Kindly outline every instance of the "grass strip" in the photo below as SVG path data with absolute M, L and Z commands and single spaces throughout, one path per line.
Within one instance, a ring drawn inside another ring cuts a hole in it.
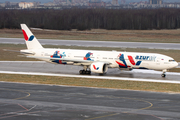
M 44 76 L 26 75 L 22 75 L 4 74 L 0 74 L 0 79 L 1 81 L 10 82 L 15 82 L 28 83 L 43 84 L 62 85 L 75 86 L 88 87 L 107 88 L 117 89 L 132 90 L 150 91 L 157 92 L 166 92 L 171 93 L 171 92 L 175 93 L 179 93 L 180 91 L 180 84 L 176 84 L 160 83 L 145 82 L 129 81 L 114 80 L 98 79 L 79 78 L 61 77 Z
M 70 31 L 64 30 L 39 30 L 31 29 L 35 36 L 39 39 L 56 39 L 75 40 L 83 40 L 102 41 L 108 41 L 127 42 L 145 42 L 164 43 L 180 43 L 180 32 L 179 28 L 178 30 L 112 30 L 98 29 L 94 29 L 83 31 L 79 31 L 74 29 Z M 23 38 L 22 30 L 20 29 L 0 29 L 0 37 L 11 38 Z

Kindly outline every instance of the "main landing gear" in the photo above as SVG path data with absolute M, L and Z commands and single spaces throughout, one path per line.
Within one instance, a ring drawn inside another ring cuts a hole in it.
M 166 70 L 167 69 L 163 70 L 163 74 L 160 76 L 165 77 L 166 77 L 166 74 L 164 74 L 168 71 Z
M 90 76 L 91 72 L 91 71 L 80 70 L 79 73 L 82 74 L 87 74 L 88 75 L 89 74 Z
M 90 75 L 91 73 L 91 72 L 89 68 L 88 66 L 84 66 L 83 70 L 81 70 L 80 69 L 79 74 L 85 74 Z M 88 68 L 89 70 L 87 70 Z

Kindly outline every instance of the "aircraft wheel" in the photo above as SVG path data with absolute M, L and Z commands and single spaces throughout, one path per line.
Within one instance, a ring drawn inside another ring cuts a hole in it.
M 79 73 L 80 74 L 91 74 L 91 71 L 80 70 Z
M 163 74 L 160 76 L 165 77 L 166 77 L 166 74 Z
M 82 74 L 86 74 L 86 71 L 84 70 L 82 70 Z
M 86 71 L 86 74 L 91 74 L 91 71 Z
M 80 69 L 79 74 L 83 74 L 83 70 L 81 70 Z

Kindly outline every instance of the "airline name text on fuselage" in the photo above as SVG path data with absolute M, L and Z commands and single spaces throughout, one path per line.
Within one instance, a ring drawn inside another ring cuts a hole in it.
M 135 58 L 136 60 L 140 60 L 143 61 L 141 60 L 146 61 L 155 61 L 156 57 L 157 56 L 141 56 L 137 55 Z

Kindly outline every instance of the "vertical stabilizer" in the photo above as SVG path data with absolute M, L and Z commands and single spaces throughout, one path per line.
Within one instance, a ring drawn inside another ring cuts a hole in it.
M 28 49 L 39 49 L 44 48 L 42 46 L 36 38 L 29 29 L 26 25 L 27 24 L 21 24 L 21 28 L 23 32 L 24 38 Z

